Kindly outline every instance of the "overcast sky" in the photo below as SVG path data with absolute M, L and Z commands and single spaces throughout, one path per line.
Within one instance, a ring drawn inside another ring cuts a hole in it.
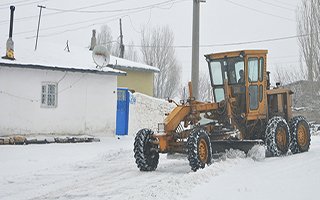
M 103 24 L 107 24 L 111 29 L 115 40 L 119 35 L 119 17 L 123 18 L 123 27 L 124 41 L 127 45 L 132 40 L 135 44 L 140 45 L 140 30 L 142 26 L 152 27 L 168 25 L 174 33 L 176 46 L 191 45 L 192 37 L 192 0 L 172 0 L 173 3 L 165 4 L 169 0 L 58 0 L 0 0 L 0 53 L 5 55 L 5 44 L 8 36 L 9 16 L 9 5 L 16 5 L 14 32 L 15 45 L 22 45 L 34 43 L 36 31 L 39 11 L 38 4 L 45 5 L 48 9 L 43 9 L 41 23 L 39 43 L 39 51 L 42 45 L 49 41 L 61 45 L 62 50 L 69 39 L 70 48 L 84 48 L 89 45 L 92 29 L 99 29 Z M 262 40 L 296 35 L 296 9 L 301 0 L 207 0 L 207 3 L 201 3 L 200 45 L 213 45 Z M 269 49 L 268 67 L 271 72 L 277 67 L 288 68 L 299 68 L 299 51 L 297 39 L 289 39 L 279 41 L 250 44 L 205 47 L 200 49 L 200 71 L 207 71 L 207 65 L 202 55 L 214 52 L 229 50 L 252 49 Z M 176 53 L 179 61 L 183 68 L 182 74 L 184 84 L 191 78 L 191 48 L 176 48 Z

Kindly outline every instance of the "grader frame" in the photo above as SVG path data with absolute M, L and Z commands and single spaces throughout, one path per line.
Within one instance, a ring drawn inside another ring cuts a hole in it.
M 266 69 L 267 50 L 243 50 L 205 55 L 208 64 L 213 94 L 214 102 L 200 102 L 193 97 L 191 83 L 189 83 L 189 97 L 186 102 L 177 103 L 172 100 L 168 100 L 178 105 L 172 112 L 168 114 L 163 123 L 159 123 L 157 132 L 147 129 L 143 129 L 138 132 L 135 139 L 134 150 L 137 166 L 141 171 L 154 171 L 158 165 L 159 153 L 182 153 L 187 154 L 191 169 L 195 171 L 211 163 L 212 153 L 223 151 L 229 148 L 234 148 L 248 151 L 254 144 L 261 143 L 265 144 L 270 155 L 275 156 L 286 154 L 289 149 L 294 153 L 308 151 L 310 143 L 310 131 L 308 122 L 303 116 L 292 117 L 292 96 L 293 92 L 289 89 L 277 86 L 271 89 L 269 74 Z M 208 121 L 203 123 L 204 119 Z

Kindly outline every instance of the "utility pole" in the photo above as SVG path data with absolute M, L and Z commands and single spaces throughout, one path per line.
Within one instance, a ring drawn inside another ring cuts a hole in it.
M 203 2 L 207 2 L 204 0 L 193 0 L 193 20 L 192 39 L 192 71 L 191 78 L 193 95 L 198 101 L 199 97 L 199 30 L 200 24 L 199 26 L 200 20 L 200 3 Z
M 124 56 L 124 52 L 125 48 L 123 42 L 122 27 L 122 22 L 120 17 L 120 58 L 123 58 Z
M 36 52 L 37 47 L 39 32 L 40 23 L 42 11 L 42 9 L 47 7 L 40 5 L 36 6 L 40 8 L 39 18 L 38 23 L 37 33 L 36 37 L 35 50 Z

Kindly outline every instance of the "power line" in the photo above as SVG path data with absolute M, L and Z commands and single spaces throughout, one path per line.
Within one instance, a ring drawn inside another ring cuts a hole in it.
M 46 30 L 58 29 L 59 28 L 71 26 L 73 25 L 86 23 L 99 20 L 104 20 L 106 19 L 101 19 L 101 17 L 97 18 L 96 18 L 84 21 L 80 21 L 66 24 L 54 26 L 46 28 L 42 28 L 43 31 Z M 30 33 L 34 32 L 36 30 L 31 30 L 27 31 L 19 32 L 15 33 L 15 35 L 19 35 L 23 34 Z M 100 23 L 95 23 L 98 24 L 102 24 Z M 108 16 L 107 20 L 109 18 Z
M 240 7 L 245 8 L 258 13 L 267 15 L 283 19 L 289 21 L 295 22 L 295 20 L 288 18 L 273 14 L 263 11 L 253 8 L 249 7 L 246 6 L 238 3 L 236 3 L 230 0 L 224 0 L 232 4 Z
M 292 11 L 295 11 L 295 9 L 290 8 L 276 4 L 272 3 L 273 2 L 269 2 L 262 0 L 256 0 L 258 1 L 265 4 L 270 5 L 274 7 L 280 8 Z
M 23 3 L 19 4 L 18 2 L 16 2 L 5 4 L 1 4 L 6 6 L 4 6 L 4 7 L 0 5 L 1 9 L 0 7 L 0 10 L 7 9 L 7 6 L 15 4 L 13 5 L 18 6 L 20 6 L 18 7 L 23 6 L 30 5 L 39 3 L 49 1 L 47 0 L 39 0 L 41 1 L 37 0 L 39 1 L 35 1 L 27 3 Z M 27 2 L 25 1 L 18 1 L 21 2 Z
M 283 5 L 289 6 L 293 8 L 297 7 L 295 6 L 297 5 L 293 5 L 289 3 L 280 1 L 281 0 L 272 0 L 275 1 Z
M 5 91 L 0 90 L 0 94 L 4 94 L 18 99 L 26 100 L 32 102 L 38 102 L 41 100 L 35 99 L 33 99 L 26 97 L 19 96 Z
M 142 9 L 125 13 L 118 14 L 112 15 L 108 17 L 106 19 L 111 18 L 111 20 L 106 21 L 99 23 L 95 23 L 88 25 L 62 31 L 56 32 L 51 34 L 43 35 L 38 36 L 41 37 L 46 37 L 53 36 L 65 33 L 65 32 L 69 32 L 78 30 L 90 27 L 95 25 L 102 24 L 112 21 L 117 20 L 120 18 L 123 18 L 128 17 L 130 21 L 132 27 L 135 31 L 139 33 L 139 32 L 135 30 L 133 24 L 132 25 L 132 20 L 129 14 L 132 14 L 142 12 L 146 10 L 150 10 L 149 19 L 147 24 L 149 24 L 151 19 L 151 10 L 154 8 L 145 8 L 143 9 Z M 101 20 L 105 20 L 106 18 L 104 18 L 98 17 L 100 18 L 96 18 L 84 21 L 75 22 L 67 24 L 50 27 L 46 28 L 42 28 L 42 31 L 60 28 L 77 24 L 81 24 L 86 23 L 93 21 Z M 167 8 L 163 8 L 157 7 L 157 9 L 171 9 L 175 3 L 186 1 L 188 0 L 179 0 L 175 2 L 173 2 L 171 6 Z M 26 31 L 15 33 L 15 35 L 20 35 L 22 34 L 34 32 L 34 30 L 28 30 L 30 31 Z M 36 37 L 34 36 L 30 36 L 26 38 L 29 39 Z
M 187 1 L 191 1 L 189 0 L 166 0 L 168 1 L 159 2 L 161 3 L 151 4 L 146 6 L 142 6 L 133 8 L 120 9 L 110 10 L 88 10 L 70 9 L 65 9 L 51 8 L 47 8 L 47 10 L 50 10 L 62 12 L 68 12 L 85 13 L 102 13 L 119 12 L 124 12 L 143 9 L 149 8 L 147 9 L 152 8 L 162 5 L 173 4 L 177 2 Z
M 66 24 L 62 25 L 54 26 L 46 28 L 42 28 L 42 30 L 49 30 L 64 27 L 73 25 L 77 24 L 81 24 L 85 23 L 99 20 L 104 20 L 105 18 L 103 19 L 100 16 L 99 18 L 95 18 L 88 20 L 84 21 L 80 21 Z M 128 15 L 122 15 L 125 14 L 131 14 L 141 12 L 146 10 L 150 10 L 149 19 L 147 24 L 151 23 L 150 22 L 151 16 L 151 12 L 152 8 L 145 8 L 147 9 L 142 9 L 137 11 L 125 13 L 112 15 L 106 18 L 110 18 L 117 16 L 125 17 L 129 17 L 130 19 L 131 25 L 133 26 L 131 19 L 132 18 Z M 35 31 L 36 30 L 27 30 L 29 31 L 24 31 L 15 33 L 15 35 L 19 35 L 27 33 L 31 33 Z M 157 9 L 171 9 L 175 3 L 181 2 L 187 0 L 179 0 L 181 1 L 173 2 L 171 6 L 167 8 L 163 8 L 157 7 Z
M 289 58 L 298 57 L 301 55 L 287 55 L 283 56 L 272 56 L 270 57 L 269 55 L 269 58 L 276 59 L 284 59 Z
M 30 1 L 33 1 L 31 0 L 21 0 L 19 1 L 18 1 L 7 3 L 0 4 L 0 7 L 5 6 L 9 6 L 13 4 L 17 5 L 15 4 L 20 3 L 22 2 L 23 3 Z
M 69 29 L 53 33 L 45 34 L 46 35 L 41 35 L 38 37 L 47 37 L 59 35 L 64 33 L 69 32 L 80 30 L 86 28 L 100 24 L 104 24 L 108 22 L 117 20 L 120 18 L 113 18 L 113 19 L 99 23 L 94 23 L 92 24 L 79 27 L 73 29 Z M 26 37 L 26 39 L 32 39 L 36 37 L 37 36 L 28 36 L 30 37 Z
M 113 1 L 103 3 L 95 4 L 91 5 L 78 8 L 74 9 L 75 10 L 79 10 L 89 8 L 96 7 L 100 6 L 107 5 L 120 2 L 125 1 L 127 0 L 115 0 Z M 37 15 L 31 15 L 33 16 L 28 16 L 15 19 L 15 21 L 23 21 L 31 19 L 36 18 L 39 16 Z M 47 13 L 49 14 L 44 14 L 43 17 L 45 17 L 59 14 L 66 13 L 62 11 L 56 11 L 58 12 Z M 8 22 L 8 20 L 2 20 L 1 22 L 0 20 L 0 24 L 2 24 Z
M 301 35 L 290 36 L 284 37 L 274 38 L 261 40 L 247 41 L 243 42 L 229 43 L 213 44 L 205 45 L 200 45 L 200 47 L 205 48 L 213 47 L 230 46 L 240 45 L 247 44 L 253 44 L 267 42 L 271 42 L 284 40 L 297 38 L 301 37 L 305 37 L 313 34 L 303 34 Z M 179 48 L 190 48 L 193 46 L 189 45 L 178 45 L 176 46 L 174 45 L 170 47 Z M 150 46 L 132 45 L 125 45 L 127 46 L 134 47 L 138 47 L 140 48 L 142 47 L 153 48 L 157 46 Z M 315 32 L 314 34 L 316 34 Z

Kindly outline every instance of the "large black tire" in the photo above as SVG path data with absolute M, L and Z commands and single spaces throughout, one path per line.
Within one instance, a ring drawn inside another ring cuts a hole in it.
M 192 130 L 189 137 L 187 141 L 187 146 L 188 154 L 189 166 L 190 164 L 192 171 L 196 171 L 200 168 L 204 168 L 206 163 L 207 165 L 211 164 L 212 154 L 212 149 L 209 136 L 208 135 L 205 130 L 201 129 L 196 129 Z
M 159 160 L 159 153 L 157 150 L 157 145 L 151 143 L 156 140 L 152 137 L 153 133 L 154 132 L 149 129 L 141 129 L 136 135 L 134 145 L 134 157 L 136 160 L 137 167 L 142 171 L 154 171 L 157 167 Z
M 310 128 L 308 123 L 306 119 L 302 116 L 296 116 L 291 119 L 289 123 L 291 138 L 290 151 L 294 154 L 302 152 L 305 152 L 309 150 L 311 139 Z
M 284 155 L 288 152 L 289 148 L 290 140 L 289 128 L 287 123 L 285 119 L 284 118 L 279 116 L 276 116 L 269 119 L 266 129 L 265 134 L 265 143 L 267 147 L 267 153 L 271 156 L 279 156 Z

